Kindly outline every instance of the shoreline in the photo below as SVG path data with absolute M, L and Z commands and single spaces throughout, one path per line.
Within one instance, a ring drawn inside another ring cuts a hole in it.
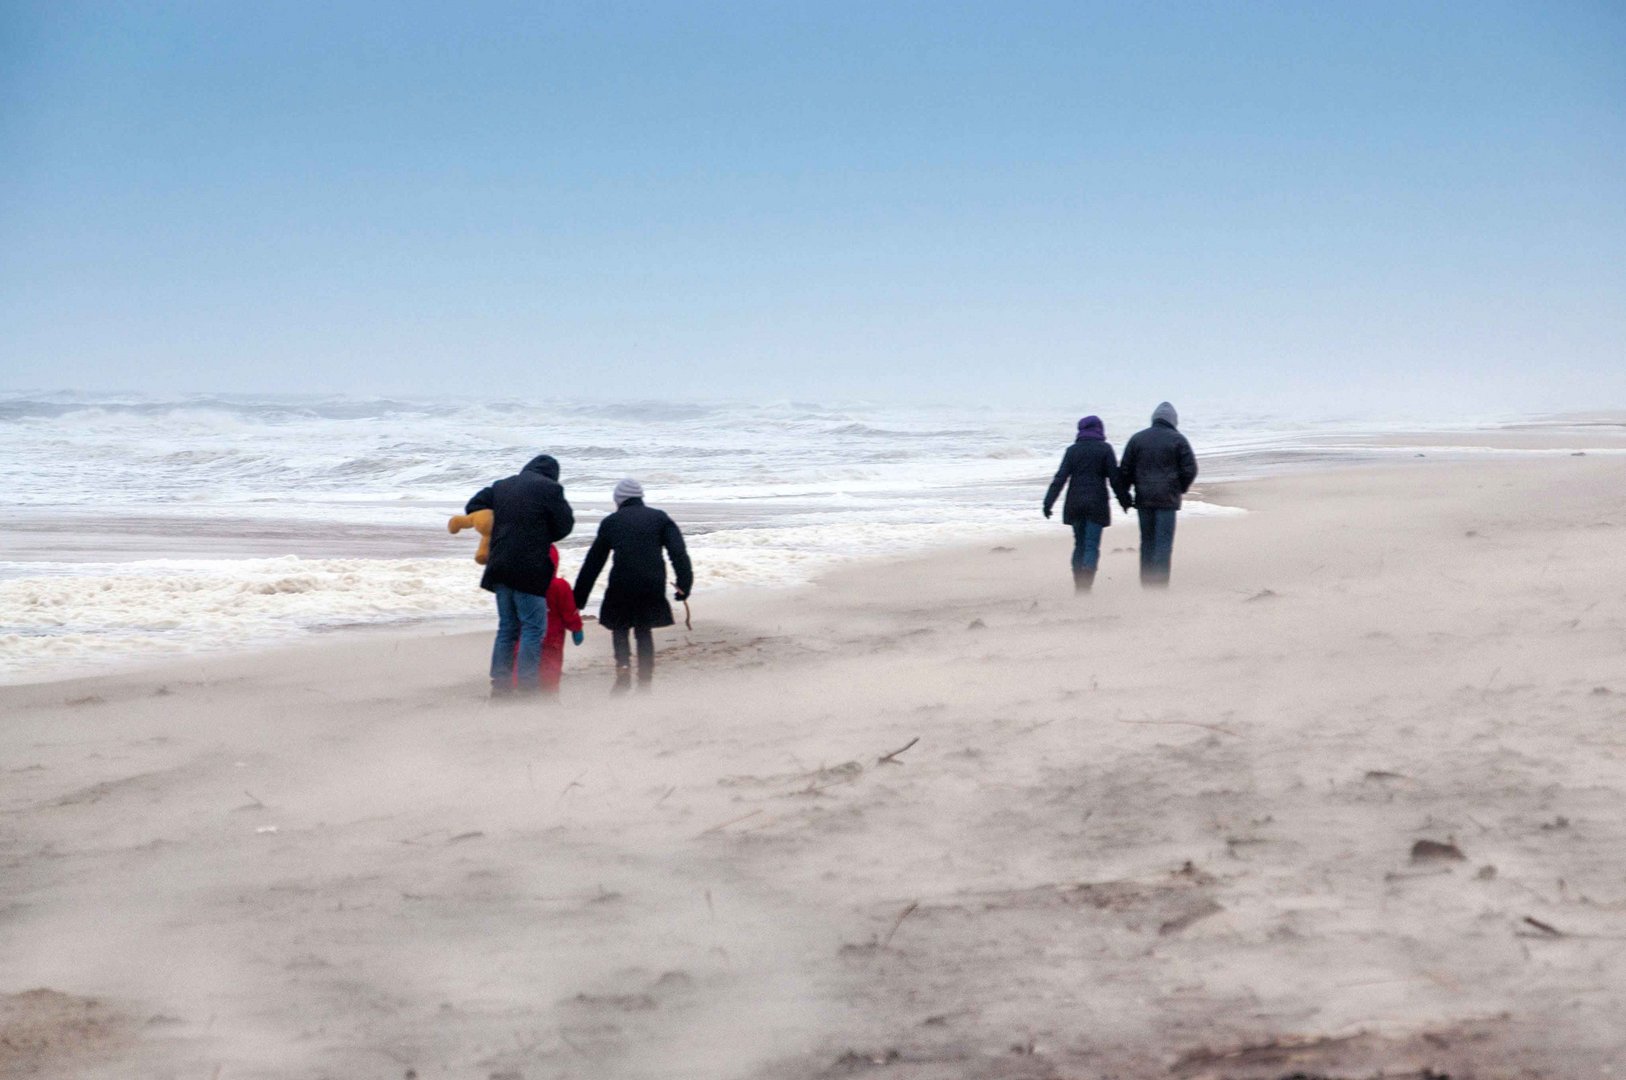
M 312 626 L 299 635 L 246 643 L 241 647 L 137 656 L 110 662 L 104 667 L 76 672 L 55 672 L 36 678 L 0 679 L 0 701 L 11 690 L 65 686 L 77 687 L 126 678 L 182 678 L 196 667 L 274 657 L 297 663 L 302 656 L 368 642 L 420 642 L 426 639 L 490 639 L 492 621 L 484 611 L 410 616 L 375 622 L 365 620 Z M 828 581 L 910 567 L 919 563 L 1042 544 L 1071 546 L 1071 541 L 1058 519 L 990 534 L 975 541 L 943 542 L 920 548 L 843 558 L 809 579 L 797 582 L 729 586 L 699 598 L 710 607 L 714 598 L 722 601 L 715 610 L 726 624 L 800 601 Z M 1319 477 L 1331 479 L 1341 475 L 1383 474 L 1417 465 L 1413 457 L 1315 463 L 1304 470 L 1196 483 L 1186 501 L 1202 504 L 1207 510 L 1183 517 L 1186 536 L 1197 519 L 1220 520 L 1256 511 L 1246 505 L 1250 492 L 1267 490 L 1274 484 Z M 1113 504 L 1114 526 L 1123 526 L 1124 543 L 1111 543 L 1115 534 L 1106 533 L 1102 554 L 1121 555 L 1138 544 L 1132 511 L 1125 512 Z M 1439 454 L 1434 461 L 1473 465 L 1483 458 Z M 1541 461 L 1521 450 L 1508 463 Z M 590 630 L 596 625 L 596 615 L 583 612 Z
M 1516 431 L 1505 426 L 1487 432 L 1497 444 L 1464 448 L 1451 440 L 1451 432 L 1395 432 L 1347 437 L 1336 435 L 1306 436 L 1304 445 L 1289 457 L 1260 459 L 1265 471 L 1198 481 L 1187 500 L 1202 508 L 1183 514 L 1184 521 L 1234 510 L 1244 511 L 1247 490 L 1277 479 L 1401 467 L 1417 459 L 1469 463 L 1490 458 L 1514 462 L 1560 456 L 1587 456 L 1589 451 L 1554 445 L 1552 427 L 1532 420 Z M 385 525 L 333 528 L 332 523 L 268 519 L 207 518 L 198 520 L 209 543 L 235 554 L 222 557 L 151 553 L 151 559 L 133 558 L 126 565 L 144 568 L 172 561 L 189 566 L 219 562 L 224 569 L 245 561 L 299 560 L 290 570 L 345 559 L 381 565 L 404 560 L 428 561 L 444 570 L 465 569 L 462 557 L 446 554 L 448 548 L 469 546 L 428 527 Z M 463 612 L 403 614 L 374 620 L 359 618 L 278 630 L 239 645 L 169 652 L 133 652 L 103 661 L 64 659 L 61 664 L 41 664 L 38 672 L 0 676 L 0 687 L 34 685 L 137 673 L 166 666 L 323 643 L 346 633 L 407 634 L 466 632 L 485 621 L 483 593 Z M 730 582 L 705 597 L 781 593 L 804 588 L 844 568 L 926 558 L 965 546 L 948 540 L 868 554 L 844 555 L 804 581 Z M 86 542 L 86 552 L 97 543 L 123 544 L 132 534 L 141 544 L 161 542 L 163 526 L 176 524 L 159 516 L 115 520 L 103 539 Z M 1626 454 L 1626 422 L 1598 420 L 1591 424 L 1604 429 L 1588 445 L 1592 455 Z M 1040 529 L 1060 526 L 1035 523 L 987 528 L 985 537 L 968 545 L 1017 543 L 1036 538 Z M 560 545 L 568 559 L 586 549 L 592 515 L 588 524 Z M 712 505 L 690 540 L 714 530 L 711 520 L 738 510 Z M 73 532 L 72 517 L 56 517 L 40 532 L 45 537 Z M 10 532 L 12 545 L 30 543 L 30 526 L 27 521 Z M 1113 507 L 1115 523 L 1132 523 L 1133 516 Z M 1350 445 L 1370 448 L 1372 456 L 1351 456 Z M 1336 454 L 1316 449 L 1322 442 L 1343 449 Z M 68 670 L 77 661 L 86 664 L 82 671 Z
M 169 652 L 135 652 L 101 661 L 65 659 L 55 669 L 43 664 L 38 674 L 20 673 L 0 676 L 0 688 L 129 675 L 177 665 L 307 646 L 317 648 L 337 637 L 353 633 L 418 635 L 463 632 L 487 621 L 488 594 L 481 592 L 476 598 L 482 611 L 403 615 L 375 621 L 360 619 L 336 623 L 317 622 L 300 630 L 280 630 L 259 640 L 223 647 Z M 942 542 L 892 551 L 844 556 L 808 580 L 764 583 L 732 582 L 705 594 L 705 600 L 788 593 L 815 585 L 821 576 L 854 566 L 873 566 L 918 559 L 980 545 L 1010 543 L 1034 539 L 1043 525 L 1031 522 L 1027 526 L 988 530 L 985 538 L 974 542 Z M 478 569 L 470 560 L 441 554 L 429 560 L 467 580 L 477 589 Z M 258 557 L 258 561 L 274 564 L 292 559 L 285 572 L 296 575 L 305 571 L 307 561 L 321 566 L 345 557 L 333 556 L 314 560 L 288 555 Z M 1205 502 L 1190 517 L 1224 517 L 1233 507 Z M 76 663 L 86 664 L 84 670 L 72 671 L 61 669 Z M 187 564 L 205 564 L 213 560 L 177 560 Z M 586 543 L 568 550 L 579 556 Z M 242 560 L 219 560 L 228 568 Z M 376 561 L 381 564 L 394 560 L 362 560 L 351 556 L 349 561 Z M 173 560 L 158 559 L 159 565 Z
M 406 616 L 375 622 L 362 620 L 328 625 L 316 624 L 298 633 L 234 647 L 165 654 L 146 654 L 108 661 L 103 667 L 76 672 L 48 672 L 35 677 L 0 677 L 0 688 L 45 685 L 160 672 L 176 666 L 268 653 L 323 648 L 333 641 L 354 634 L 376 637 L 396 634 L 406 637 L 490 634 L 488 612 L 476 614 L 454 613 Z M 709 604 L 713 596 L 728 601 L 744 601 L 753 607 L 779 599 L 790 600 L 799 591 L 817 587 L 822 578 L 852 569 L 873 569 L 993 546 L 1017 544 L 1038 540 L 1040 529 L 1061 529 L 1057 521 L 990 532 L 978 541 L 940 542 L 923 547 L 844 557 L 809 579 L 797 582 L 727 585 L 702 597 Z M 1247 511 L 1240 505 L 1197 498 L 1196 489 L 1188 501 L 1191 520 L 1204 518 L 1219 519 Z M 1209 486 L 1215 489 L 1245 491 L 1248 486 L 1268 480 L 1233 480 Z M 1129 525 L 1134 518 L 1113 506 L 1115 523 Z M 451 559 L 461 569 L 467 569 L 471 580 L 478 581 L 478 568 L 464 568 L 464 559 Z M 597 616 L 583 612 L 590 624 Z M 488 600 L 489 594 L 481 593 L 480 600 Z
M 0 540 L 0 626 L 8 655 L 1 677 L 11 685 L 133 670 L 179 658 L 236 654 L 332 634 L 334 625 L 398 627 L 445 619 L 448 625 L 482 618 L 485 597 L 471 588 L 461 555 L 468 547 L 440 530 L 440 511 L 428 505 L 409 512 L 429 516 L 422 525 L 330 521 L 278 516 L 222 516 L 222 506 L 174 519 L 168 513 L 196 513 L 179 503 L 154 513 L 23 508 Z M 1008 480 L 985 491 L 976 485 L 942 491 L 939 505 L 891 514 L 869 494 L 847 505 L 802 495 L 759 501 L 669 502 L 702 562 L 702 585 L 709 599 L 739 589 L 791 587 L 851 560 L 913 558 L 954 544 L 957 532 L 973 530 L 993 543 L 1043 530 L 1027 502 L 1013 503 Z M 1203 454 L 1207 464 L 1195 496 L 1222 484 L 1394 464 L 1405 455 L 1462 460 L 1626 452 L 1626 423 L 1605 414 L 1576 418 L 1544 418 L 1416 432 L 1400 430 L 1298 431 L 1276 451 L 1234 440 Z M 584 498 L 581 528 L 562 544 L 567 574 L 588 540 L 600 507 Z M 1020 487 L 1035 502 L 1048 477 L 1049 459 L 1031 460 L 1032 476 Z

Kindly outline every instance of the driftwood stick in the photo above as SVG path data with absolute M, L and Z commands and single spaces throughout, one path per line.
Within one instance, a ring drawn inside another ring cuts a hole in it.
M 837 786 L 842 786 L 854 783 L 859 778 L 856 776 L 846 776 L 825 784 L 816 784 L 810 781 L 808 786 L 793 793 L 799 795 L 817 795 Z
M 894 759 L 912 747 L 919 742 L 919 736 L 913 738 L 905 745 L 899 749 L 883 755 L 879 758 L 877 764 L 903 764 Z
M 749 819 L 761 813 L 763 809 L 759 808 L 748 813 L 713 826 L 705 830 L 701 833 L 696 835 L 702 836 L 717 832 L 730 826 Z
M 916 911 L 919 905 L 919 899 L 910 902 L 897 918 L 880 944 L 884 947 L 888 946 L 894 935 L 905 920 Z
M 1157 726 L 1187 726 L 1205 729 L 1233 736 L 1240 737 L 1240 733 L 1221 725 L 1200 722 L 1172 720 L 1167 721 L 1120 719 L 1118 722 L 1129 724 Z
M 561 791 L 559 797 L 556 801 L 556 806 L 564 801 L 572 789 L 583 787 L 579 780 L 586 775 L 586 769 L 574 779 L 567 784 Z

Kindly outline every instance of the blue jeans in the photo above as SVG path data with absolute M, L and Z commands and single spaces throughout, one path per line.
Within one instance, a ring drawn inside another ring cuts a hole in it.
M 519 689 L 529 691 L 538 690 L 541 647 L 547 624 L 547 606 L 545 597 L 523 592 L 499 585 L 495 591 L 498 619 L 498 629 L 493 649 L 490 670 L 493 687 L 499 691 L 507 689 L 516 676 Z
M 1140 527 L 1140 565 L 1141 581 L 1143 585 L 1166 585 L 1169 581 L 1177 513 L 1176 509 L 1153 509 L 1141 508 L 1137 510 Z
M 1071 563 L 1074 573 L 1085 572 L 1094 572 L 1098 567 L 1103 526 L 1097 523 L 1080 521 L 1073 524 L 1075 543 Z

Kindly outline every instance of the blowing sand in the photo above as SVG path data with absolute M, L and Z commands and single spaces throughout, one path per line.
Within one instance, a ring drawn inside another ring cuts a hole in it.
M 1133 524 L 1112 527 L 1094 594 L 1072 596 L 1064 534 L 845 570 L 800 591 L 708 600 L 702 572 L 695 630 L 666 632 L 656 695 L 610 701 L 606 633 L 567 655 L 565 699 L 553 710 L 483 702 L 485 635 L 335 636 L 321 645 L 119 677 L 0 689 L 0 1076 L 82 1077 L 875 1078 L 1418 1076 L 1567 1078 L 1626 1074 L 1626 471 L 1622 457 L 1592 456 L 1470 462 L 1429 459 L 1206 491 L 1249 514 L 1181 521 L 1171 592 L 1145 594 L 1136 585 Z

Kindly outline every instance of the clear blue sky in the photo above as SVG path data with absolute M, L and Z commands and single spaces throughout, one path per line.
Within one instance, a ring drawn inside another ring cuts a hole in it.
M 1626 406 L 1626 6 L 1618 3 L 771 3 L 123 3 L 0 3 L 0 387 L 675 397 L 1035 401 L 1177 399 L 1332 409 L 1440 401 L 1443 410 Z

